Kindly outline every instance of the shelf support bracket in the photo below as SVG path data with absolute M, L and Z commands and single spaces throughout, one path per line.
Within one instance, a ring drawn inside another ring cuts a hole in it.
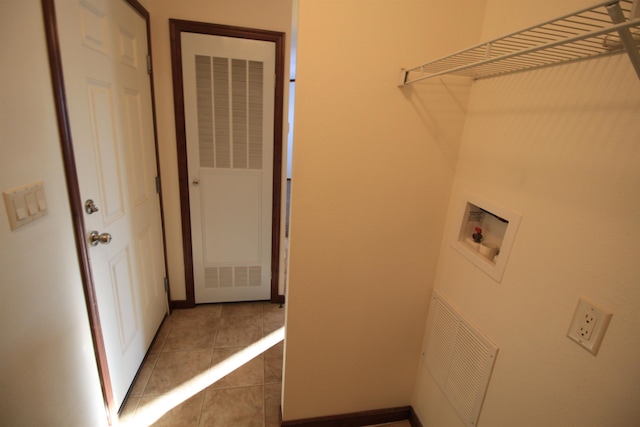
M 398 87 L 402 87 L 406 85 L 408 73 L 406 69 L 405 68 L 401 68 L 398 81 Z
M 628 27 L 617 29 L 619 36 L 639 79 L 640 79 L 640 53 L 633 37 Z M 614 3 L 607 6 L 607 11 L 610 16 L 613 23 L 616 24 L 624 23 L 626 19 L 619 3 Z M 633 9 L 634 13 L 637 13 L 638 9 L 637 5 L 639 0 L 635 0 Z M 631 19 L 637 19 L 632 16 Z

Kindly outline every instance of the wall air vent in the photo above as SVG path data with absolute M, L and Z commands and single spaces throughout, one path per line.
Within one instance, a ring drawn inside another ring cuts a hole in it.
M 477 423 L 498 350 L 496 346 L 491 342 L 468 321 L 452 305 L 446 301 L 440 293 L 434 290 L 430 313 L 430 318 L 426 342 L 426 347 L 423 353 L 425 363 L 430 373 L 466 426 L 475 427 Z

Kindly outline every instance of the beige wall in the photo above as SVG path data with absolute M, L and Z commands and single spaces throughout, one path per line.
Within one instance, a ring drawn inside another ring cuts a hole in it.
M 216 1 L 204 0 L 152 0 L 150 5 L 154 76 L 160 166 L 162 176 L 168 270 L 172 300 L 184 300 L 186 296 L 181 224 L 176 145 L 171 66 L 169 28 L 169 18 L 286 32 L 286 52 L 285 77 L 288 81 L 289 62 L 288 57 L 292 16 L 292 0 L 259 1 L 255 0 L 220 0 Z M 288 103 L 288 85 L 286 85 L 284 119 L 286 123 Z M 286 124 L 283 144 L 286 146 Z M 282 290 L 284 274 L 280 276 Z
M 53 102 L 40 1 L 36 0 L 1 0 L 0 5 L 1 51 L 4 59 L 0 71 L 0 192 L 42 179 L 48 200 L 48 215 L 18 230 L 10 231 L 3 201 L 0 213 L 0 426 L 102 426 L 106 422 L 77 259 Z
M 614 57 L 477 82 L 473 86 L 439 264 L 436 286 L 500 348 L 480 419 L 481 426 L 627 426 L 637 424 L 640 414 L 637 397 L 640 393 L 640 339 L 636 329 L 640 323 L 640 268 L 635 240 L 640 208 L 640 159 L 638 118 L 640 114 L 640 83 L 625 54 Z M 501 283 L 495 282 L 451 248 L 448 236 L 456 231 L 455 210 L 463 192 L 470 192 L 521 213 L 523 218 Z M 591 1 L 558 2 L 522 1 L 488 1 L 483 40 L 590 5 Z M 597 357 L 586 351 L 565 336 L 578 299 L 583 294 L 613 311 L 613 317 Z M 463 426 L 421 363 L 413 405 L 425 426 Z
M 333 1 L 302 1 L 300 5 L 292 207 L 290 279 L 288 292 L 283 415 L 286 420 L 392 407 L 410 404 L 422 337 L 459 146 L 469 81 L 438 82 L 401 90 L 396 86 L 401 66 L 417 65 L 427 57 L 459 49 L 478 40 L 484 3 L 472 1 Z M 459 21 L 465 32 L 454 32 L 450 30 L 450 21 Z

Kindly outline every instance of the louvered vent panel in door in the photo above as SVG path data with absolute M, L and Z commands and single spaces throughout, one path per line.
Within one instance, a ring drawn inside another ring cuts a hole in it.
M 263 62 L 196 55 L 195 59 L 196 69 L 196 84 L 200 164 L 201 167 L 208 167 L 261 170 L 263 160 L 263 110 L 264 68 Z
M 207 267 L 204 269 L 205 273 L 205 288 L 217 288 L 221 285 L 219 285 L 218 274 L 218 267 Z
M 233 267 L 205 267 L 205 288 L 211 288 L 232 287 L 234 284 Z
M 248 286 L 248 274 L 247 267 L 245 266 L 237 266 L 235 267 L 234 268 L 234 285 L 238 287 L 244 287 Z
M 216 160 L 215 165 L 218 168 L 231 168 L 231 155 L 230 98 L 229 69 L 229 62 L 228 58 L 213 57 L 213 92 L 215 143 L 215 156 Z
M 498 349 L 492 342 L 491 342 L 436 291 L 433 298 L 432 302 L 428 334 L 426 342 L 425 362 L 434 379 L 458 414 L 467 426 L 476 426 Z
M 263 157 L 263 114 L 262 107 L 263 103 L 264 77 L 264 63 L 255 61 L 248 61 L 248 68 L 249 122 L 249 137 L 248 141 L 249 153 L 249 169 L 262 169 Z
M 258 265 L 256 266 L 249 266 L 248 269 L 248 285 L 251 286 L 261 286 L 262 268 L 262 266 Z
M 257 266 L 251 265 L 247 266 L 226 267 L 205 267 L 205 288 L 236 287 L 261 286 L 261 281 L 262 267 L 258 265 Z
M 207 56 L 195 55 L 196 84 L 197 113 L 198 127 L 198 134 L 199 156 L 200 167 L 214 168 L 214 144 L 213 123 L 212 86 L 211 57 Z
M 247 60 L 232 59 L 232 93 L 233 147 L 233 168 L 243 169 L 247 168 L 247 133 L 248 122 L 247 75 Z
M 220 287 L 232 287 L 233 285 L 233 268 L 231 267 L 218 267 L 219 273 L 219 281 Z

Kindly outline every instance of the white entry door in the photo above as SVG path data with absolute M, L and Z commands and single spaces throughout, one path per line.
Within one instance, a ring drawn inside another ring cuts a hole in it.
M 123 0 L 57 0 L 56 4 L 62 62 L 75 159 L 81 196 L 88 206 L 84 215 L 87 240 L 93 230 L 97 232 L 96 245 L 90 247 L 90 263 L 106 352 L 107 362 L 116 407 L 120 407 L 159 326 L 167 311 L 167 297 L 164 286 L 164 259 L 159 197 L 156 188 L 155 142 L 149 76 L 147 70 L 147 37 L 145 20 Z
M 188 167 L 194 277 L 195 303 L 259 300 L 269 299 L 271 288 L 271 245 L 272 229 L 273 141 L 275 69 L 275 43 L 264 41 L 183 32 L 181 40 L 184 101 Z

